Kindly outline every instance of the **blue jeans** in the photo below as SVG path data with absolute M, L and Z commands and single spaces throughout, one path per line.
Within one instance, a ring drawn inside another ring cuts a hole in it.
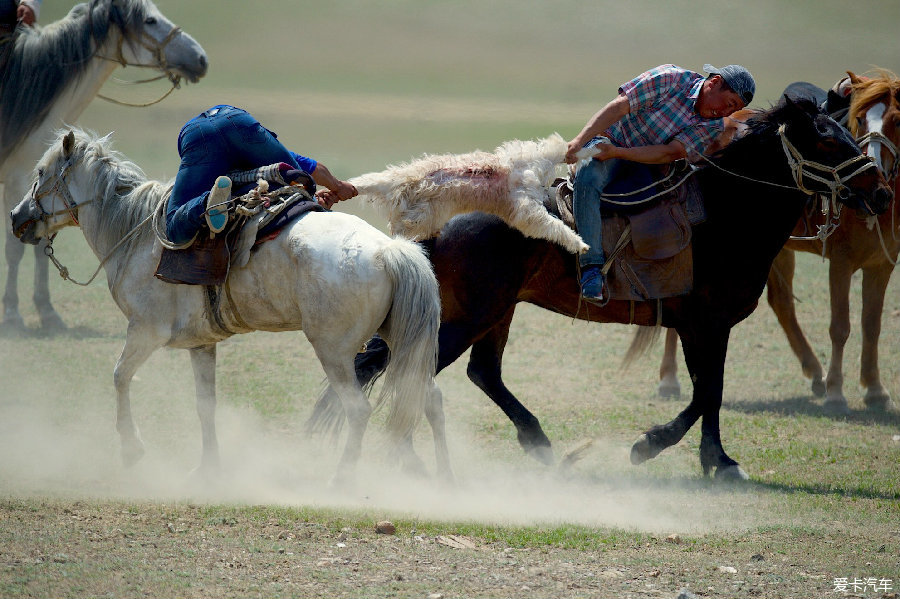
M 582 268 L 590 266 L 601 266 L 606 262 L 602 246 L 602 223 L 600 209 L 600 196 L 604 189 L 614 178 L 622 163 L 619 159 L 610 159 L 602 161 L 590 159 L 578 166 L 574 183 L 573 214 L 579 234 L 590 247 L 587 252 L 579 256 L 579 262 Z M 584 147 L 591 147 L 601 143 L 611 143 L 605 138 L 595 138 Z
M 204 216 L 208 194 L 217 177 L 238 170 L 246 170 L 281 162 L 287 163 L 296 168 L 300 168 L 288 149 L 279 142 L 276 135 L 263 127 L 253 116 L 241 109 L 228 106 L 216 106 L 189 120 L 182 129 L 178 141 L 178 149 L 181 162 L 167 207 L 166 219 L 168 239 L 177 244 L 188 242 L 205 224 Z

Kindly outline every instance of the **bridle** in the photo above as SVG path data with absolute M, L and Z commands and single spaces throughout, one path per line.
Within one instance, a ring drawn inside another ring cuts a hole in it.
M 100 54 L 95 51 L 95 56 L 101 59 L 119 63 L 123 68 L 130 66 L 141 68 L 150 68 L 163 71 L 161 75 L 155 77 L 134 81 L 128 83 L 135 84 L 150 83 L 167 77 L 173 86 L 159 98 L 150 102 L 137 104 L 121 101 L 98 93 L 97 98 L 119 105 L 133 107 L 146 107 L 160 102 L 170 95 L 175 89 L 180 87 L 181 76 L 169 68 L 165 53 L 166 46 L 182 32 L 181 26 L 174 26 L 163 40 L 159 42 L 144 30 L 140 30 L 139 35 L 132 37 L 133 41 L 150 52 L 155 62 L 145 64 L 128 62 L 124 55 L 123 47 L 127 37 L 126 28 L 122 24 L 121 32 L 116 49 L 117 56 L 111 58 Z
M 805 159 L 791 142 L 787 138 L 785 131 L 786 127 L 783 123 L 778 130 L 782 145 L 785 154 L 795 182 L 798 189 L 806 194 L 812 196 L 822 191 L 810 189 L 803 183 L 807 179 L 824 184 L 830 191 L 833 203 L 839 198 L 845 200 L 850 198 L 850 189 L 844 184 L 854 177 L 871 168 L 877 168 L 875 161 L 863 154 L 855 156 L 833 167 Z M 845 175 L 841 172 L 856 168 Z M 866 204 L 867 211 L 873 213 L 870 207 Z
M 855 176 L 871 168 L 877 168 L 875 161 L 862 153 L 832 167 L 828 165 L 805 159 L 786 136 L 786 124 L 782 123 L 777 130 L 795 185 L 793 186 L 757 179 L 733 172 L 722 167 L 709 157 L 701 153 L 700 156 L 709 164 L 730 175 L 757 183 L 785 189 L 798 190 L 809 196 L 822 195 L 823 191 L 809 188 L 804 181 L 809 180 L 824 184 L 831 196 L 829 201 L 823 197 L 822 212 L 826 217 L 826 224 L 817 226 L 819 232 L 814 236 L 804 237 L 790 236 L 794 240 L 820 240 L 823 244 L 823 254 L 825 241 L 838 226 L 841 209 L 840 199 L 847 200 L 850 196 L 850 190 L 845 183 Z M 867 202 L 862 201 L 870 214 L 875 214 Z M 847 174 L 848 169 L 854 169 Z
M 63 214 L 68 214 L 75 224 L 79 225 L 77 211 L 80 207 L 92 203 L 95 199 L 90 199 L 77 204 L 70 191 L 65 178 L 69 171 L 76 162 L 71 155 L 60 168 L 58 174 L 52 179 L 48 179 L 39 189 L 37 180 L 33 185 L 31 202 L 35 204 L 40 216 L 38 220 L 49 227 L 49 222 L 53 217 Z M 43 251 L 58 270 L 62 278 L 80 286 L 88 286 L 96 277 L 100 271 L 116 250 L 132 237 L 147 223 L 152 219 L 153 213 L 133 228 L 118 242 L 113 246 L 102 260 L 93 274 L 86 282 L 80 282 L 72 278 L 69 274 L 69 270 L 56 259 L 52 245 L 56 234 L 47 237 L 47 243 Z M 53 211 L 53 204 L 48 212 L 39 201 L 44 197 L 56 191 L 61 198 L 64 208 Z M 26 226 L 35 220 L 29 220 L 21 226 Z
M 880 131 L 870 131 L 861 136 L 856 140 L 859 146 L 863 148 L 871 143 L 880 144 L 889 151 L 893 159 L 893 163 L 891 169 L 884 173 L 886 178 L 889 182 L 894 180 L 898 173 L 898 166 L 900 166 L 898 162 L 898 148 L 896 144 L 883 133 Z
M 65 178 L 74 163 L 73 158 L 69 157 L 60 168 L 59 172 L 54 178 L 46 180 L 42 186 L 38 188 L 38 180 L 33 183 L 31 201 L 35 206 L 40 215 L 39 220 L 48 225 L 51 218 L 63 214 L 68 214 L 75 224 L 79 225 L 77 211 L 80 205 L 86 205 L 94 200 L 89 200 L 79 205 L 74 199 L 66 182 Z M 55 198 L 50 211 L 44 208 L 40 200 L 56 191 L 64 204 L 62 209 L 53 211 Z

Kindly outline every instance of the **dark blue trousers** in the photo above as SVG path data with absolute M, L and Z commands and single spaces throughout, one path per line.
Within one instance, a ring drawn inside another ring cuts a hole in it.
M 238 170 L 246 170 L 281 162 L 287 163 L 296 168 L 300 168 L 288 149 L 279 142 L 276 135 L 262 126 L 253 116 L 241 109 L 229 106 L 216 106 L 189 120 L 182 129 L 178 139 L 178 149 L 181 163 L 167 207 L 166 220 L 169 241 L 179 244 L 189 241 L 205 224 L 204 212 L 208 194 L 217 177 Z

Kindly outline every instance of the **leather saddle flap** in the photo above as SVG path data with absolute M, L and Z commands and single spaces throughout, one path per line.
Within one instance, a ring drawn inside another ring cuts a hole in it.
M 636 256 L 650 260 L 659 260 L 671 257 L 687 247 L 691 239 L 691 229 L 683 209 L 677 202 L 663 201 L 643 211 L 627 215 L 631 225 L 632 242 Z
M 226 280 L 234 248 L 244 223 L 243 219 L 236 222 L 234 220 L 225 231 L 211 239 L 202 232 L 190 247 L 180 250 L 163 249 L 155 275 L 159 279 L 169 283 L 200 285 L 222 285 Z M 283 210 L 270 222 L 258 231 L 256 237 L 257 244 L 273 238 L 290 223 L 311 211 L 322 211 L 326 210 L 313 200 L 302 200 L 294 203 Z

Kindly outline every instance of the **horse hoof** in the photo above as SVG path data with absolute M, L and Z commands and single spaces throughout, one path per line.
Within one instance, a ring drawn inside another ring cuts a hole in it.
M 811 388 L 812 392 L 815 397 L 824 397 L 826 391 L 826 387 L 824 381 L 820 378 L 814 378 L 811 383 Z
M 121 453 L 124 466 L 129 468 L 135 465 L 137 462 L 141 460 L 145 453 L 145 450 L 142 443 L 136 443 L 134 444 L 123 445 Z
M 7 310 L 4 314 L 3 322 L 0 325 L 5 330 L 20 332 L 26 329 L 24 321 L 18 311 L 11 311 Z
M 645 433 L 640 435 L 633 445 L 630 454 L 630 460 L 633 465 L 638 465 L 657 456 L 659 451 L 654 449 L 651 445 L 649 436 Z
M 884 412 L 893 411 L 895 407 L 892 401 L 889 393 L 885 392 L 878 392 L 880 393 L 866 394 L 864 398 L 864 402 L 868 410 L 876 412 Z
M 552 466 L 556 463 L 554 451 L 551 446 L 545 445 L 530 445 L 526 450 L 526 454 L 547 466 Z
M 739 465 L 735 464 L 727 467 L 720 467 L 716 469 L 715 477 L 717 481 L 746 481 L 750 479 L 748 475 Z
M 660 383 L 658 387 L 658 395 L 662 398 L 675 400 L 680 399 L 680 387 L 679 383 L 671 384 Z
M 52 310 L 51 311 L 40 315 L 41 327 L 44 332 L 56 333 L 66 331 L 68 327 L 61 318 L 56 311 Z
M 849 415 L 850 411 L 847 400 L 844 396 L 840 395 L 841 396 L 826 397 L 822 407 L 828 415 Z

